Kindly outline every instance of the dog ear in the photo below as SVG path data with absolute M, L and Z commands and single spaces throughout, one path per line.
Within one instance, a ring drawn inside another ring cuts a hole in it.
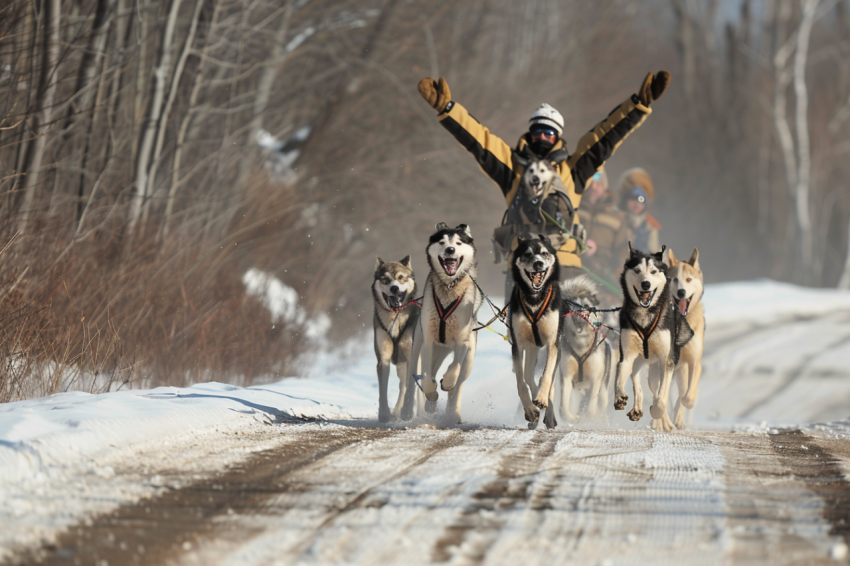
M 671 267 L 675 267 L 679 262 L 675 256 L 672 249 L 668 249 L 667 251 L 668 255 L 668 263 Z
M 376 256 L 376 267 L 375 265 L 376 272 L 385 262 L 378 256 Z
M 436 223 L 435 230 L 437 232 L 450 229 L 449 228 L 449 227 L 445 222 L 441 222 L 437 224 Z
M 658 262 L 663 264 L 663 259 L 664 251 L 666 250 L 666 246 L 662 244 L 662 248 L 660 252 L 657 252 L 650 255 Z
M 691 258 L 686 262 L 696 269 L 700 270 L 699 263 L 699 252 L 697 248 L 694 248 Z
M 408 268 L 410 268 L 410 255 L 407 255 L 398 262 L 402 264 L 402 265 Z
M 470 229 L 468 225 L 465 224 L 461 224 L 456 227 L 456 231 L 460 231 L 464 233 L 467 237 L 472 238 L 471 230 Z
M 550 241 L 549 237 L 543 234 L 538 234 L 538 238 L 544 242 L 550 245 L 551 245 L 551 241 Z
M 639 253 L 632 247 L 631 241 L 629 241 L 628 244 L 629 252 L 631 257 L 633 257 Z

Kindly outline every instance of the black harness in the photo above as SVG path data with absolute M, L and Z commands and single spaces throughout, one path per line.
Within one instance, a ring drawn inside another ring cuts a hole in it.
M 548 293 L 545 299 L 536 313 L 532 315 L 525 303 L 520 294 L 520 304 L 532 328 L 533 335 L 536 347 L 542 347 L 542 342 L 537 325 L 545 312 L 550 302 L 553 292 L 553 286 L 550 284 Z
M 655 319 L 648 329 L 642 329 L 627 312 L 627 315 L 633 328 L 638 334 L 642 341 L 645 360 L 649 358 L 649 352 L 648 341 L 651 335 L 656 328 L 661 317 L 662 311 L 660 307 Z
M 436 290 L 432 288 L 433 299 L 440 319 L 439 332 L 439 343 L 446 344 L 446 321 L 453 313 L 459 305 L 464 295 L 460 296 L 447 307 L 443 306 L 437 297 Z

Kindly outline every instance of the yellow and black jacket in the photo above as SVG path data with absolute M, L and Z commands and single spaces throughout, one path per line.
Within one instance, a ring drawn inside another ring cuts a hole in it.
M 632 95 L 580 139 L 573 154 L 556 164 L 568 196 L 574 209 L 578 210 L 582 193 L 592 176 L 616 150 L 626 137 L 639 126 L 651 112 L 650 108 L 640 103 L 636 95 Z M 509 207 L 517 193 L 524 170 L 512 157 L 512 150 L 510 146 L 471 116 L 463 106 L 453 101 L 438 118 L 441 124 L 475 157 L 481 168 L 500 188 Z M 576 252 L 576 242 L 570 238 L 559 250 L 558 257 L 562 266 L 581 267 L 581 261 Z M 515 151 L 522 152 L 529 143 L 529 137 L 526 133 L 518 141 Z M 566 148 L 563 140 L 558 140 L 549 155 Z

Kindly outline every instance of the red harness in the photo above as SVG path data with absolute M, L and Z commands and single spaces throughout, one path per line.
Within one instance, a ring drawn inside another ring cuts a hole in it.
M 446 308 L 442 305 L 437 297 L 435 288 L 432 291 L 434 301 L 440 321 L 439 332 L 439 342 L 445 344 L 446 340 L 445 334 L 446 330 L 446 321 L 452 314 L 460 304 L 463 295 L 460 296 Z
M 553 288 L 550 284 L 548 294 L 537 312 L 533 316 L 530 312 L 524 301 L 520 298 L 520 304 L 531 325 L 536 346 L 538 347 L 542 347 L 542 341 L 538 331 L 537 324 L 542 317 L 551 299 L 553 292 Z

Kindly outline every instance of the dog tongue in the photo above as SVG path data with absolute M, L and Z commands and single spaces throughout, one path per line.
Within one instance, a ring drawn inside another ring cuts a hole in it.
M 687 314 L 688 303 L 688 299 L 679 299 L 678 302 L 680 313 L 683 316 Z
M 443 265 L 444 269 L 448 275 L 453 276 L 456 272 L 458 264 L 457 260 L 444 260 Z
M 539 272 L 534 275 L 533 280 L 533 285 L 537 286 L 541 284 L 542 283 L 543 275 L 545 275 L 541 272 Z

